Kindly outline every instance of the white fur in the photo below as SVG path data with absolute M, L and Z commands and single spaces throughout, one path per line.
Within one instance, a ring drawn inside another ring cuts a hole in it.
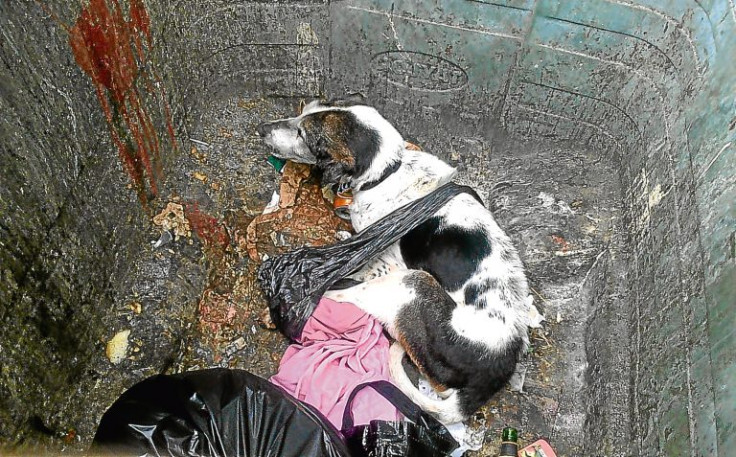
M 501 352 L 511 340 L 518 335 L 515 329 L 509 326 L 503 321 L 496 317 L 489 316 L 487 309 L 480 309 L 470 306 L 459 306 L 453 310 L 452 318 L 450 323 L 452 327 L 459 336 L 484 345 L 487 347 L 490 352 Z M 506 319 L 513 318 L 513 314 L 504 310 L 503 314 Z
M 303 138 L 299 137 L 299 131 L 298 126 L 303 115 L 296 118 L 273 121 L 271 124 L 279 126 L 272 129 L 265 139 L 266 143 L 278 151 L 281 158 L 292 160 L 303 163 L 312 164 L 316 163 L 316 157 L 312 154 Z
M 397 316 L 402 307 L 414 300 L 415 292 L 403 284 L 403 280 L 408 270 L 394 274 L 385 275 L 343 290 L 327 291 L 323 296 L 336 301 L 352 303 L 377 319 L 392 336 L 396 337 L 395 324 Z

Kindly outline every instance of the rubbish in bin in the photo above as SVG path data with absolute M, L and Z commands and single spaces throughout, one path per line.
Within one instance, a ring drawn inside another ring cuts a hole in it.
M 116 333 L 107 343 L 105 351 L 107 357 L 110 362 L 115 365 L 123 361 L 127 355 L 127 352 L 129 344 L 129 340 L 128 340 L 131 330 L 127 329 Z
M 217 334 L 225 327 L 232 325 L 237 315 L 237 309 L 230 295 L 231 294 L 220 294 L 207 288 L 203 293 L 198 305 L 200 327 L 208 329 L 211 334 Z
M 529 445 L 524 448 L 518 452 L 518 457 L 556 457 L 556 454 L 552 448 L 546 440 L 540 439 Z
M 508 383 L 510 388 L 513 392 L 524 393 L 523 389 L 526 376 L 528 369 L 526 361 L 522 360 L 517 363 L 516 368 Z
M 169 202 L 165 208 L 160 213 L 153 217 L 153 223 L 158 226 L 159 226 L 165 231 L 173 231 L 175 240 L 179 240 L 180 237 L 191 237 L 191 228 L 189 222 L 184 214 L 184 209 L 183 205 L 173 202 Z
M 239 245 L 246 250 L 251 259 L 258 261 L 266 257 L 271 257 L 301 246 L 317 246 L 332 243 L 337 240 L 336 233 L 340 231 L 352 231 L 351 224 L 335 216 L 331 206 L 325 201 L 318 179 L 311 174 L 311 169 L 308 165 L 287 162 L 283 169 L 279 192 L 278 207 L 270 212 L 256 216 L 246 229 L 245 239 L 239 238 Z
M 286 163 L 286 160 L 281 159 L 272 155 L 267 158 L 268 163 L 273 166 L 276 171 L 280 173 L 282 173 L 284 167 Z
M 303 247 L 267 260 L 260 266 L 258 279 L 268 301 L 272 320 L 281 331 L 292 340 L 297 340 L 307 320 L 325 291 L 339 280 L 358 269 L 413 229 L 429 218 L 453 197 L 463 192 L 476 195 L 472 189 L 452 183 L 447 183 L 429 194 L 405 205 L 386 216 L 351 238 L 332 245 L 320 247 Z
M 169 230 L 164 230 L 157 241 L 152 242 L 152 245 L 154 249 L 156 249 L 163 246 L 167 244 L 173 240 L 173 236 Z
M 335 427 L 340 427 L 349 395 L 358 384 L 379 380 L 389 380 L 389 342 L 380 323 L 371 316 L 350 303 L 342 303 L 323 298 L 305 325 L 298 343 L 290 345 L 282 358 L 278 373 L 269 380 L 299 399 L 313 406 L 326 416 Z M 379 394 L 371 390 L 360 393 L 353 401 L 352 410 L 356 424 L 366 424 L 372 420 L 396 420 L 400 418 L 394 406 Z
M 387 381 L 375 381 L 358 385 L 349 396 L 346 406 L 341 429 L 353 457 L 383 456 L 442 457 L 451 455 L 460 446 L 444 425 L 418 407 L 395 386 Z M 393 404 L 408 419 L 401 421 L 389 421 L 373 420 L 367 425 L 354 425 L 352 410 L 352 401 L 358 393 L 369 387 L 379 393 Z
M 213 456 L 307 456 L 346 457 L 350 455 L 340 435 L 321 414 L 265 380 L 243 370 L 210 369 L 171 375 L 157 375 L 140 382 L 129 389 L 104 413 L 95 436 L 91 451 L 96 454 L 128 455 Z
M 217 257 L 221 257 L 229 247 L 230 243 L 230 236 L 226 227 L 219 219 L 201 210 L 197 202 L 188 202 L 185 207 L 185 216 L 193 231 L 211 254 Z

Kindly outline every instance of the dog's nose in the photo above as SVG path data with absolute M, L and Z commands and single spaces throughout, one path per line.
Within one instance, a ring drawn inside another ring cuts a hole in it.
M 259 136 L 264 137 L 269 133 L 271 129 L 271 125 L 268 123 L 261 123 L 256 127 L 256 131 Z

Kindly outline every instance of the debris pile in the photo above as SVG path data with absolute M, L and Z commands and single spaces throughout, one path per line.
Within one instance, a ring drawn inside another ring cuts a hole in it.
M 339 232 L 351 232 L 352 228 L 349 222 L 338 217 L 324 195 L 318 179 L 311 172 L 311 166 L 288 162 L 284 168 L 277 206 L 268 208 L 263 214 L 256 217 L 247 228 L 245 237 L 238 239 L 239 246 L 246 251 L 251 259 L 257 261 L 304 246 L 319 246 L 333 243 L 339 240 Z

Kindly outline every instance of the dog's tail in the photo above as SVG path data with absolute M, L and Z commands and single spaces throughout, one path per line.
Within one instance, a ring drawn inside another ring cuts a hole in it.
M 402 365 L 402 361 L 405 354 L 405 350 L 398 342 L 394 342 L 390 349 L 390 360 L 389 365 L 391 376 L 397 387 L 422 409 L 436 417 L 441 422 L 445 424 L 449 424 L 462 421 L 466 418 L 461 411 L 459 403 L 458 393 L 455 389 L 445 399 L 432 399 L 421 393 L 417 387 L 411 382 Z

